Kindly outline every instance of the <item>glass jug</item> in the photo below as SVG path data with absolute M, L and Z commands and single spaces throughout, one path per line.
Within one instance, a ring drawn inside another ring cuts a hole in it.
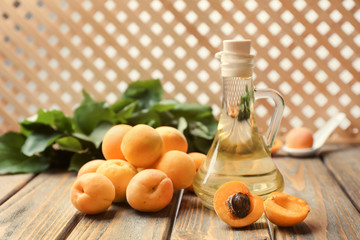
M 223 93 L 222 100 L 222 109 L 220 115 L 217 131 L 211 147 L 207 155 L 207 159 L 203 163 L 199 169 L 194 179 L 193 187 L 195 192 L 205 206 L 213 210 L 213 197 L 217 189 L 226 182 L 231 181 L 240 181 L 246 184 L 249 189 L 253 194 L 264 197 L 275 191 L 282 191 L 284 186 L 283 177 L 271 159 L 271 155 L 270 151 L 278 129 L 280 124 L 284 107 L 284 102 L 281 96 L 275 91 L 270 89 L 262 90 L 254 90 L 253 77 L 254 55 L 250 54 L 251 40 L 243 40 L 239 41 L 231 40 L 225 40 L 223 43 L 223 51 L 216 54 L 216 56 L 220 61 Z M 265 137 L 259 134 L 255 120 L 254 113 L 254 101 L 261 98 L 269 98 L 273 100 L 275 104 L 274 111 Z

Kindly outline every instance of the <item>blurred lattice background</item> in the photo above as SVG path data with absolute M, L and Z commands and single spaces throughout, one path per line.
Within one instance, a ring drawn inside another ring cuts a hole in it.
M 131 81 L 158 78 L 162 80 L 166 98 L 174 98 L 183 102 L 195 102 L 212 105 L 215 115 L 219 114 L 221 102 L 221 81 L 219 77 L 219 65 L 213 54 L 221 50 L 222 39 L 248 38 L 253 40 L 253 49 L 256 53 L 255 83 L 258 89 L 267 87 L 279 90 L 287 103 L 279 135 L 284 135 L 289 128 L 304 125 L 314 130 L 320 127 L 332 116 L 341 111 L 348 116 L 331 140 L 360 142 L 360 55 L 360 5 L 359 1 L 198 1 L 150 1 L 80 0 L 76 1 L 50 0 L 1 0 L 0 6 L 0 132 L 18 129 L 18 121 L 36 113 L 38 108 L 59 109 L 72 115 L 72 109 L 82 100 L 81 92 L 83 88 L 96 99 L 114 102 Z M 272 113 L 271 103 L 265 101 L 256 103 L 257 120 L 263 132 Z

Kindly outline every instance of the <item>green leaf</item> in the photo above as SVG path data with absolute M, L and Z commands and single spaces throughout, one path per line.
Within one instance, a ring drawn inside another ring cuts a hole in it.
M 195 123 L 191 125 L 190 129 L 190 133 L 194 136 L 199 137 L 210 140 L 213 139 L 212 133 L 211 135 L 209 131 L 209 130 L 206 125 L 205 125 L 200 122 L 195 122 Z
M 180 116 L 178 123 L 177 129 L 181 132 L 184 133 L 185 130 L 188 126 L 188 124 L 185 118 L 181 117 Z
M 142 109 L 147 109 L 157 103 L 162 99 L 163 93 L 161 83 L 159 79 L 155 79 L 153 80 L 138 81 L 130 84 L 124 93 L 122 97 L 125 98 L 129 99 L 138 100 L 139 102 L 139 107 Z
M 118 123 L 119 122 L 126 123 L 128 118 L 131 116 L 135 109 L 137 105 L 137 101 L 135 101 L 126 106 L 122 109 L 116 114 Z
M 21 147 L 25 142 L 25 137 L 20 133 L 8 132 L 0 137 L 0 174 L 30 173 L 41 172 L 48 168 L 50 164 L 50 159 L 43 157 L 33 156 L 29 157 L 21 153 Z
M 174 108 L 178 103 L 174 100 L 162 100 L 162 101 L 158 103 L 153 105 L 151 109 L 158 112 L 163 112 L 168 111 Z
M 161 125 L 161 120 L 159 114 L 156 112 L 148 109 L 144 109 L 140 111 L 135 113 L 128 119 L 128 123 L 131 125 L 142 124 L 146 124 L 153 127 L 156 127 Z
M 24 144 L 21 149 L 21 152 L 27 156 L 32 156 L 37 153 L 43 152 L 47 147 L 54 143 L 56 139 L 60 137 L 61 135 L 60 133 L 56 132 L 50 128 L 46 129 L 47 128 L 44 129 L 39 131 L 35 131 L 27 137 L 27 138 Z
M 73 131 L 73 127 L 72 123 L 71 118 L 65 116 L 64 113 L 58 110 L 53 110 L 49 111 L 40 109 L 37 114 L 25 120 L 21 123 L 22 131 L 26 136 L 30 135 L 32 131 L 36 130 L 41 129 L 45 126 L 48 126 L 54 128 L 54 129 L 67 134 L 71 134 Z
M 82 90 L 83 99 L 82 100 L 81 105 L 91 104 L 92 103 L 96 103 L 96 101 L 84 90 Z
M 108 121 L 113 123 L 115 120 L 115 116 L 113 112 L 107 107 L 106 103 L 102 102 L 96 102 L 84 91 L 84 98 L 81 105 L 74 111 L 73 119 L 76 126 L 80 131 L 86 135 L 89 135 L 94 129 L 102 121 Z
M 70 136 L 65 136 L 67 137 L 62 137 L 57 139 L 56 142 L 61 150 L 73 152 L 81 152 L 83 151 L 82 146 L 80 142 L 77 138 Z
M 74 136 L 82 140 L 84 140 L 93 143 L 96 148 L 99 148 L 100 145 L 106 132 L 114 125 L 108 122 L 101 122 L 91 133 L 90 135 L 86 135 L 81 133 L 74 133 L 73 136 Z
M 117 113 L 127 106 L 134 103 L 135 101 L 136 103 L 136 100 L 123 98 L 124 99 L 121 99 L 117 101 L 110 106 L 109 105 L 110 110 L 111 110 L 116 113 Z
M 56 130 L 67 134 L 71 134 L 74 131 L 73 126 L 72 119 L 69 117 L 65 116 L 63 112 L 57 110 L 53 110 L 51 113 L 53 114 L 54 118 L 54 125 Z
M 71 157 L 70 164 L 68 168 L 69 171 L 78 171 L 81 167 L 82 166 L 87 162 L 94 159 L 91 155 L 83 153 L 84 154 L 76 153 Z
M 212 110 L 210 106 L 205 106 L 194 103 L 180 103 L 175 106 L 174 107 L 170 112 L 174 114 L 174 116 L 179 117 L 183 117 L 187 119 L 192 119 L 203 118 L 208 116 L 212 116 Z
M 24 143 L 26 139 L 26 138 L 23 134 L 15 132 L 8 132 L 0 136 L 0 143 L 2 143 L 7 146 L 12 148 L 16 148 L 20 149 Z

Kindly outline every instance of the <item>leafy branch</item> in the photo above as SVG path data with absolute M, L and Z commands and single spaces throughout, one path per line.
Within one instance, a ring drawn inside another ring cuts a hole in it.
M 250 108 L 250 103 L 251 97 L 250 93 L 248 89 L 248 87 L 246 84 L 246 92 L 241 96 L 240 103 L 240 108 L 238 117 L 238 121 L 241 121 L 246 120 L 250 118 L 251 109 Z
M 123 123 L 131 125 L 146 124 L 153 127 L 164 126 L 174 126 L 184 133 L 189 143 L 189 152 L 196 151 L 206 153 L 211 145 L 217 126 L 217 122 L 213 116 L 211 107 L 192 103 L 180 103 L 174 100 L 163 100 L 163 90 L 159 79 L 139 81 L 130 84 L 120 99 L 113 104 L 95 101 L 87 92 L 83 91 L 83 98 L 81 103 L 74 111 L 73 116 L 66 116 L 60 110 L 39 110 L 37 115 L 21 122 L 19 132 L 8 132 L 0 136 L 0 174 L 41 172 L 49 168 L 61 168 L 69 170 L 77 170 L 86 162 L 93 159 L 103 158 L 101 150 L 101 142 L 106 131 L 114 125 Z

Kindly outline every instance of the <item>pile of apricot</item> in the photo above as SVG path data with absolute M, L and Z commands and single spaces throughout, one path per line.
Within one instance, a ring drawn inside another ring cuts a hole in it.
M 266 217 L 273 223 L 279 226 L 292 226 L 297 224 L 304 220 L 310 211 L 310 208 L 306 201 L 296 197 L 280 192 L 274 192 L 269 195 L 265 201 L 261 197 L 253 195 L 251 193 L 245 184 L 237 181 L 231 181 L 222 185 L 216 192 L 214 198 L 214 208 L 217 215 L 226 223 L 232 227 L 238 228 L 247 226 L 257 221 L 263 214 L 265 212 Z
M 186 138 L 180 131 L 175 128 L 166 126 L 155 128 L 142 124 L 131 126 L 124 124 L 119 124 L 108 130 L 103 139 L 102 146 L 102 151 L 106 160 L 99 159 L 90 161 L 82 166 L 72 187 L 70 195 L 73 205 L 80 211 L 87 214 L 95 214 L 103 212 L 110 207 L 113 202 L 122 202 L 127 201 L 130 206 L 138 211 L 151 212 L 159 211 L 167 206 L 172 199 L 174 190 L 186 188 L 192 190 L 193 179 L 197 170 L 206 156 L 201 153 L 187 153 L 188 145 Z

